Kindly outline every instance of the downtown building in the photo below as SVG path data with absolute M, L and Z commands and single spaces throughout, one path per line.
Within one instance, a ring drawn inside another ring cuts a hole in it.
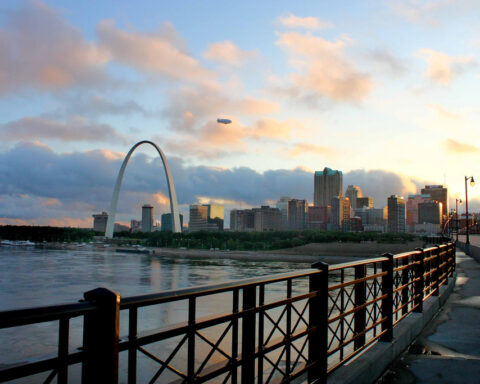
M 190 206 L 189 232 L 200 231 L 223 231 L 224 227 L 224 209 L 223 205 L 213 204 L 194 204 Z
M 161 215 L 161 231 L 167 231 L 172 232 L 172 217 L 171 213 L 166 213 Z M 180 227 L 183 232 L 183 215 L 179 213 L 180 221 Z
M 428 200 L 418 204 L 418 224 L 415 225 L 415 232 L 426 232 L 436 234 L 441 232 L 441 228 L 443 221 L 443 203 L 433 200 Z
M 329 229 L 336 231 L 341 230 L 343 225 L 344 220 L 348 220 L 350 217 L 350 201 L 348 198 L 340 197 L 333 197 L 331 200 L 331 209 L 330 224 Z
M 388 225 L 387 223 L 388 232 L 393 233 L 401 233 L 406 232 L 406 219 L 405 202 L 404 198 L 396 195 L 391 195 L 388 199 Z
M 349 185 L 344 196 L 350 199 L 351 206 L 354 211 L 357 207 L 357 199 L 363 197 L 362 191 L 360 187 L 355 185 Z
M 267 206 L 262 206 L 258 208 L 238 210 L 236 209 L 230 211 L 230 229 L 233 231 L 255 231 L 259 232 L 272 231 L 278 231 L 282 230 L 282 213 L 280 209 Z
M 448 216 L 448 189 L 443 187 L 443 185 L 427 185 L 421 189 L 421 195 L 430 195 L 430 199 L 442 203 L 442 215 L 445 220 Z
M 327 230 L 331 215 L 331 206 L 324 206 L 326 207 L 309 205 L 307 213 L 307 228 L 313 230 Z
M 335 170 L 325 167 L 323 171 L 316 171 L 314 174 L 314 206 L 326 206 L 330 205 L 333 198 L 343 196 L 343 175 L 341 171 Z
M 96 232 L 100 232 L 105 233 L 108 219 L 108 213 L 104 211 L 102 213 L 98 214 L 93 214 L 92 217 L 94 218 L 93 225 L 93 230 Z
M 416 224 L 420 224 L 419 218 L 419 214 L 418 210 L 419 204 L 427 201 L 431 200 L 431 196 L 428 194 L 410 194 L 408 198 L 406 205 L 406 218 L 407 226 L 409 231 L 414 232 Z
M 154 207 L 150 204 L 144 204 L 142 207 L 142 232 L 152 232 L 153 228 L 153 219 Z
M 306 229 L 307 219 L 307 213 L 308 205 L 306 200 L 291 199 L 288 203 L 288 230 L 302 230 Z

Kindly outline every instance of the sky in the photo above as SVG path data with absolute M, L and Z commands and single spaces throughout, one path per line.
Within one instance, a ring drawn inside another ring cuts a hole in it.
M 182 1 L 44 1 L 2 0 L 0 10 L 0 224 L 23 224 L 92 227 L 92 214 L 108 210 L 117 173 L 128 150 L 139 140 L 152 140 L 163 149 L 171 166 L 181 211 L 188 217 L 189 203 L 222 203 L 226 210 L 272 204 L 283 195 L 313 201 L 313 172 L 328 167 L 344 171 L 344 188 L 356 183 L 378 208 L 386 205 L 387 195 L 419 193 L 424 184 L 447 184 L 451 208 L 457 198 L 464 199 L 464 176 L 480 177 L 479 108 L 480 70 L 480 6 L 476 0 L 299 1 Z M 140 146 L 127 167 L 116 220 L 125 223 L 140 217 L 142 204 L 153 203 L 157 218 L 169 210 L 168 191 L 162 164 L 152 147 Z M 480 184 L 469 188 L 469 208 L 480 211 Z M 233 120 L 230 125 L 217 124 L 217 117 Z

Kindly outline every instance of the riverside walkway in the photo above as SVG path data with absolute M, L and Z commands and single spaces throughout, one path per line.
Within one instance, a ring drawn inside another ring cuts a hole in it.
M 417 383 L 433 383 L 437 384 L 448 383 L 480 383 L 480 263 L 457 248 L 457 281 L 454 293 L 450 297 L 440 313 L 425 329 L 411 348 L 383 377 L 379 382 L 384 383 L 404 384 Z M 480 245 L 480 236 L 475 236 L 470 239 L 472 246 Z

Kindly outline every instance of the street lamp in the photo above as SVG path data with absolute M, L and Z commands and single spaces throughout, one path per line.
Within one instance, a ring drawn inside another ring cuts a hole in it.
M 469 177 L 465 176 L 465 196 L 466 216 L 466 240 L 465 244 L 468 245 L 470 244 L 469 237 L 469 223 L 468 206 L 468 202 L 467 185 L 467 181 L 471 179 L 470 184 L 472 187 L 476 184 L 475 183 L 473 176 Z
M 458 206 L 459 204 L 462 205 L 462 200 L 460 199 L 456 199 L 456 212 L 455 210 L 456 218 L 456 240 L 458 243 L 458 233 L 459 229 L 458 214 Z

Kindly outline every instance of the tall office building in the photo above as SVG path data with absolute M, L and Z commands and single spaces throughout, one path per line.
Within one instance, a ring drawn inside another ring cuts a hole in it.
M 317 230 L 326 230 L 328 224 L 330 220 L 331 210 L 331 206 L 321 207 L 312 206 L 308 206 L 307 219 L 307 228 Z
M 230 211 L 230 229 L 233 231 L 255 231 L 255 212 L 251 209 L 247 209 L 239 210 L 235 209 Z
M 345 197 L 349 197 L 352 209 L 356 209 L 357 207 L 357 198 L 359 198 L 363 197 L 362 191 L 360 187 L 355 185 L 349 185 L 346 190 Z
M 192 204 L 194 205 L 190 205 L 189 214 L 189 232 L 191 232 L 203 230 L 207 230 L 208 224 L 207 225 L 208 213 L 208 207 L 204 205 Z
M 332 230 L 341 230 L 344 220 L 350 219 L 350 202 L 348 198 L 338 197 L 334 197 L 331 201 L 331 212 L 330 221 Z
M 442 203 L 442 215 L 446 218 L 448 215 L 448 189 L 443 187 L 443 185 L 427 185 L 420 190 L 422 195 L 426 194 L 430 195 L 431 200 L 434 200 Z
M 394 233 L 405 232 L 407 227 L 405 227 L 406 221 L 405 202 L 404 198 L 396 195 L 393 195 L 388 198 L 388 232 Z
M 152 232 L 153 226 L 153 214 L 154 208 L 151 204 L 146 204 L 142 206 L 142 232 Z
M 208 208 L 207 213 L 207 229 L 215 231 L 223 231 L 224 227 L 224 206 L 217 204 L 203 204 Z
M 316 171 L 314 174 L 314 206 L 326 206 L 330 205 L 332 198 L 337 197 L 343 197 L 343 175 L 341 171 L 331 169 L 326 167 L 323 171 Z
M 167 231 L 172 232 L 172 218 L 171 213 L 166 213 L 161 215 L 161 231 Z M 180 227 L 183 231 L 183 216 L 184 215 L 180 214 Z
M 276 208 L 277 208 L 281 211 L 282 215 L 282 229 L 287 229 L 288 227 L 288 202 L 293 199 L 292 198 L 287 196 L 284 196 L 280 198 L 280 199 L 276 204 Z
M 419 204 L 432 199 L 429 194 L 413 194 L 408 196 L 408 199 L 406 205 L 406 217 L 407 225 L 410 231 L 413 231 L 416 224 L 420 223 L 419 218 L 418 212 L 418 208 Z
M 100 214 L 94 214 L 92 215 L 94 219 L 93 226 L 93 230 L 97 232 L 100 232 L 105 233 L 108 219 L 108 214 L 107 212 L 103 212 Z
M 442 216 L 443 208 L 442 203 L 434 200 L 428 200 L 430 201 L 425 201 L 418 204 L 418 223 L 421 224 L 426 223 L 442 225 Z
M 254 225 L 255 231 L 259 232 L 270 231 L 277 231 L 281 230 L 282 224 L 282 215 L 281 211 L 277 208 L 272 208 L 268 206 L 262 206 L 259 208 L 253 208 L 252 210 L 254 214 Z
M 306 200 L 301 200 L 293 199 L 288 202 L 288 229 L 295 230 L 302 230 L 306 228 L 306 220 L 307 204 Z
M 373 208 L 373 198 L 371 197 L 360 197 L 356 199 L 356 209 L 364 207 L 369 208 Z

